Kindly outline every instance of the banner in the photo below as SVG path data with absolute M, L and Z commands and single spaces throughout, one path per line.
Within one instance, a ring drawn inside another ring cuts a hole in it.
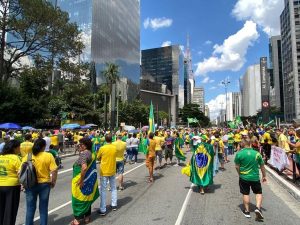
M 287 167 L 289 167 L 289 160 L 286 154 L 285 150 L 276 146 L 272 146 L 270 159 L 268 161 L 269 164 L 281 171 Z
M 270 84 L 269 79 L 269 74 L 267 68 L 267 57 L 261 57 L 260 60 L 260 66 L 261 84 L 261 90 L 262 108 L 262 121 L 264 124 L 269 122 L 270 107 L 269 96 L 269 90 Z

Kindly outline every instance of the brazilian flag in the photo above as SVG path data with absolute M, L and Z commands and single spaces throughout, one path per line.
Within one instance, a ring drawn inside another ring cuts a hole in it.
M 147 139 L 143 137 L 142 133 L 140 133 L 140 138 L 141 136 L 140 141 L 140 143 L 138 147 L 138 152 L 141 152 L 145 154 L 145 156 L 148 152 L 148 147 L 147 143 L 148 143 Z
M 194 184 L 204 187 L 213 184 L 213 165 L 214 153 L 212 145 L 211 145 L 207 143 L 200 143 L 196 148 L 194 153 L 191 159 L 190 166 L 191 164 L 191 172 L 190 181 Z
M 92 155 L 92 162 L 88 165 L 88 169 L 86 173 L 84 179 L 83 186 L 80 190 L 80 188 L 77 184 L 77 183 L 80 179 L 81 175 L 81 166 L 74 164 L 73 168 L 72 189 L 72 207 L 74 216 L 80 216 L 85 214 L 89 209 L 89 208 L 93 203 L 99 196 L 99 193 L 97 177 L 96 159 L 96 155 L 94 152 Z
M 183 152 L 181 148 L 182 143 L 182 139 L 180 138 L 176 138 L 175 143 L 175 156 L 180 160 L 185 161 L 186 159 L 186 157 Z

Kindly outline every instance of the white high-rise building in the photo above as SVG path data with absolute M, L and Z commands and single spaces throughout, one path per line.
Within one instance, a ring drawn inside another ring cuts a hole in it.
M 257 64 L 248 67 L 246 72 L 243 77 L 240 78 L 241 86 L 242 105 L 241 109 L 242 108 L 241 112 L 242 116 L 252 116 L 257 114 L 257 112 L 261 110 L 261 85 L 260 70 L 260 66 L 261 65 Z
M 241 116 L 241 107 L 242 109 L 241 100 L 241 93 L 237 92 L 232 92 L 227 94 L 227 114 L 226 112 L 227 120 L 229 121 L 233 121 L 237 116 Z
M 194 104 L 198 104 L 199 106 L 200 111 L 204 113 L 205 111 L 205 97 L 204 88 L 202 87 L 195 87 L 193 90 L 193 94 L 192 103 Z

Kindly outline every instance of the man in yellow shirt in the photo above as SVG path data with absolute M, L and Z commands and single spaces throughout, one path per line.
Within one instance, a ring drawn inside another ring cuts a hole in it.
M 126 149 L 126 142 L 123 142 L 122 140 L 122 136 L 118 134 L 116 142 L 113 143 L 114 146 L 116 146 L 116 171 L 118 175 L 119 186 L 119 190 L 124 190 L 123 181 L 124 166 L 124 162 L 125 158 L 124 157 L 124 153 Z
M 21 143 L 20 148 L 20 153 L 22 158 L 26 156 L 28 153 L 32 153 L 32 149 L 33 145 L 32 140 L 32 135 L 30 134 L 26 134 L 25 137 L 25 142 Z
M 290 150 L 289 144 L 288 143 L 288 139 L 287 137 L 281 129 L 277 129 L 278 141 L 278 146 L 283 149 L 284 149 L 287 154 Z
M 270 133 L 269 128 L 266 128 L 266 132 L 263 134 L 263 138 L 264 142 L 263 147 L 264 152 L 265 162 L 270 159 L 271 151 L 272 139 Z
M 55 135 L 52 133 L 50 137 L 50 141 L 51 145 L 53 145 L 55 149 L 57 149 L 59 145 L 58 140 L 58 139 L 57 135 Z
M 155 133 L 155 137 L 153 138 L 156 144 L 155 148 L 156 156 L 157 158 L 158 156 L 159 165 L 158 169 L 161 169 L 162 167 L 162 160 L 163 156 L 162 147 L 164 143 L 165 139 L 163 137 L 159 136 L 159 132 L 157 130 Z
M 100 208 L 98 212 L 101 216 L 105 216 L 106 214 L 106 193 L 107 183 L 109 180 L 111 192 L 111 206 L 113 211 L 117 211 L 117 196 L 116 181 L 115 177 L 116 173 L 116 159 L 117 153 L 116 146 L 112 144 L 112 135 L 108 133 L 105 137 L 105 140 L 107 144 L 101 147 L 98 152 L 97 157 L 97 158 L 100 162 L 100 189 L 101 195 Z

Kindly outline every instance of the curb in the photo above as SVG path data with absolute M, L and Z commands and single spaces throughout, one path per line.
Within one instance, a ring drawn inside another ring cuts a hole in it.
M 266 170 L 271 177 L 275 179 L 277 183 L 281 185 L 283 187 L 298 201 L 300 201 L 300 190 L 288 181 L 286 180 L 276 173 L 277 172 L 273 170 L 267 166 L 265 166 Z

